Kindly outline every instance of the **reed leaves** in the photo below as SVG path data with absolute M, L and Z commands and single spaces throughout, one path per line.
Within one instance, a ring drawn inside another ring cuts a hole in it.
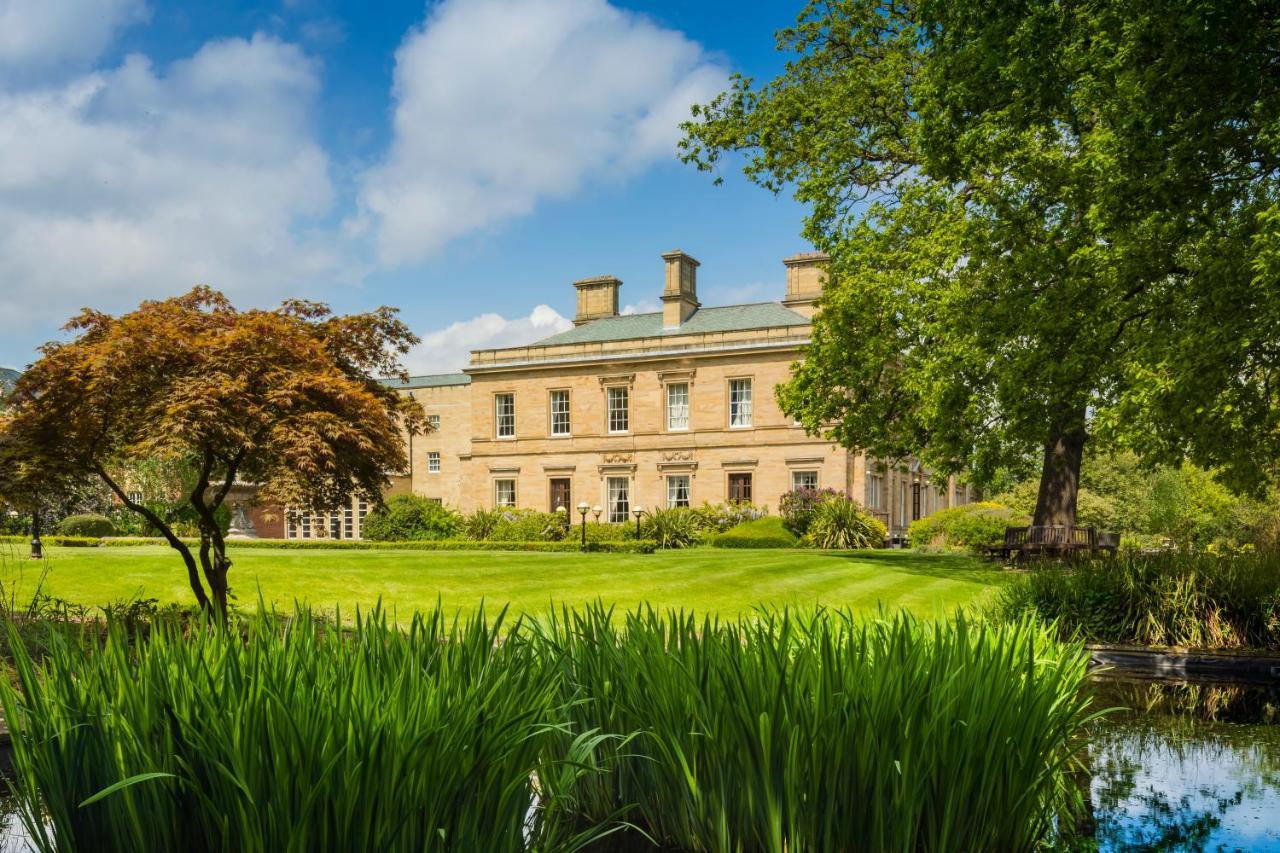
M 284 621 L 263 618 L 235 633 L 158 624 L 142 639 L 114 626 L 105 640 L 51 635 L 47 657 L 35 662 L 16 645 L 16 685 L 0 685 L 7 718 L 14 729 L 15 793 L 27 829 L 42 850 L 574 850 L 615 832 L 597 850 L 624 843 L 692 851 L 734 851 L 1031 849 L 1043 841 L 1076 792 L 1065 777 L 1089 703 L 1079 688 L 1087 663 L 1079 646 L 1058 644 L 1029 622 L 993 627 L 965 620 L 925 625 L 903 614 L 862 621 L 845 614 L 766 612 L 733 623 L 644 609 L 621 616 L 598 606 L 532 623 L 422 613 L 402 630 L 377 611 L 340 631 L 300 611 Z

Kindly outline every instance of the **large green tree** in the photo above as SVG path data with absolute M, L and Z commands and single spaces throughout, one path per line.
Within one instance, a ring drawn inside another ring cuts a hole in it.
M 761 87 L 742 77 L 685 125 L 684 158 L 707 170 L 718 169 L 726 153 L 743 154 L 747 176 L 775 192 L 790 189 L 811 208 L 804 236 L 833 257 L 830 276 L 805 361 L 779 395 L 785 411 L 849 447 L 896 459 L 915 453 L 946 472 L 968 468 L 979 483 L 1029 451 L 1043 456 L 1035 523 L 1074 523 L 1081 454 L 1087 441 L 1132 447 L 1149 462 L 1189 457 L 1242 485 L 1261 488 L 1277 457 L 1280 338 L 1280 5 L 1235 0 L 1099 0 L 1073 3 L 996 0 L 836 0 L 809 4 L 796 26 L 779 34 L 779 46 L 793 55 L 783 74 Z

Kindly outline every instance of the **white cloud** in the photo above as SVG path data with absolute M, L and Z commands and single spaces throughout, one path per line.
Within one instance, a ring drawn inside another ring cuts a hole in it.
M 696 43 L 641 16 L 614 8 L 603 0 L 445 0 L 431 11 L 423 25 L 409 34 L 396 53 L 394 140 L 384 161 L 365 175 L 359 199 L 360 214 L 348 223 L 353 233 L 374 233 L 380 261 L 396 266 L 424 259 L 453 238 L 532 211 L 540 199 L 569 196 L 589 180 L 624 177 L 658 160 L 673 157 L 679 122 L 689 115 L 689 106 L 723 89 L 726 74 Z
M 130 56 L 116 69 L 81 76 L 57 87 L 0 94 L 0 240 L 0 330 L 62 321 L 81 306 L 123 309 L 143 298 L 182 292 L 200 281 L 254 302 L 273 299 L 303 284 L 326 280 L 347 267 L 344 250 L 329 237 L 311 239 L 299 225 L 328 212 L 333 202 L 327 155 L 309 134 L 310 115 L 319 89 L 318 69 L 298 48 L 264 36 L 207 43 L 197 54 L 160 72 L 143 56 Z
M 63 62 L 82 62 L 96 59 L 119 31 L 148 17 L 148 10 L 143 0 L 0 0 L 0 71 L 9 70 L 20 74 L 51 67 Z
M 486 313 L 464 321 L 456 322 L 444 329 L 421 335 L 422 341 L 404 360 L 410 372 L 418 374 L 456 371 L 468 364 L 470 350 L 516 346 L 533 342 L 573 327 L 573 322 L 543 303 L 535 307 L 527 317 L 507 319 L 496 313 Z
M 649 300 L 642 300 L 642 301 L 625 305 L 620 311 L 620 315 L 630 315 L 650 313 L 655 313 L 662 310 L 661 306 L 656 302 Z

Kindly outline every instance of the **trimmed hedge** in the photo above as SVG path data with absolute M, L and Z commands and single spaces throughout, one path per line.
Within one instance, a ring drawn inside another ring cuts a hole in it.
M 403 550 L 426 551 L 512 551 L 568 553 L 580 551 L 579 540 L 519 542 L 458 540 L 433 540 L 382 542 L 366 540 L 237 539 L 228 541 L 229 550 L 264 548 L 296 550 Z M 587 541 L 587 551 L 599 553 L 652 553 L 658 545 L 654 540 L 594 541 Z M 99 541 L 103 547 L 123 547 L 167 544 L 163 538 L 117 537 Z M 189 544 L 198 544 L 198 540 L 183 540 Z
M 759 549 L 782 549 L 799 547 L 799 540 L 783 526 L 783 519 L 776 517 L 766 517 L 742 523 L 710 539 L 712 546 L 720 548 Z
M 97 547 L 102 540 L 92 537 L 55 535 L 40 536 L 41 543 L 46 546 L 77 547 Z M 28 536 L 6 535 L 0 537 L 0 544 L 29 544 L 32 539 Z

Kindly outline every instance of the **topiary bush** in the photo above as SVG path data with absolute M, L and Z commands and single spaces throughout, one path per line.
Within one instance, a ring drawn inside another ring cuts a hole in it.
M 777 517 L 766 517 L 747 521 L 713 537 L 710 542 L 714 547 L 723 548 L 763 549 L 786 548 L 797 548 L 800 544 L 799 539 L 784 527 L 782 519 Z
M 440 504 L 415 495 L 402 495 L 391 498 L 383 507 L 376 508 L 367 515 L 361 525 L 362 538 L 379 541 L 413 541 L 447 539 L 457 536 L 462 529 L 462 519 L 459 513 Z
M 908 532 L 909 542 L 912 548 L 963 549 L 976 552 L 985 546 L 995 546 L 1003 542 L 1006 527 L 1027 525 L 1029 521 L 1026 517 L 1003 505 L 991 502 L 980 502 L 940 510 L 911 524 Z
M 806 546 L 824 549 L 858 549 L 882 547 L 888 534 L 884 524 L 858 502 L 843 496 L 839 496 L 820 503 L 815 511 L 807 533 L 803 541 Z
M 830 488 L 819 489 L 803 488 L 785 493 L 780 500 L 779 513 L 786 528 L 796 536 L 801 537 L 807 533 L 819 506 L 826 501 L 843 496 L 843 493 Z
M 67 516 L 60 522 L 57 529 L 61 535 L 75 537 L 93 537 L 97 538 L 116 535 L 116 529 L 111 519 L 105 515 L 90 513 Z
M 702 539 L 704 528 L 703 518 L 693 509 L 682 507 L 656 510 L 647 516 L 642 526 L 644 538 L 655 540 L 660 548 L 669 549 L 688 547 L 699 544 Z

